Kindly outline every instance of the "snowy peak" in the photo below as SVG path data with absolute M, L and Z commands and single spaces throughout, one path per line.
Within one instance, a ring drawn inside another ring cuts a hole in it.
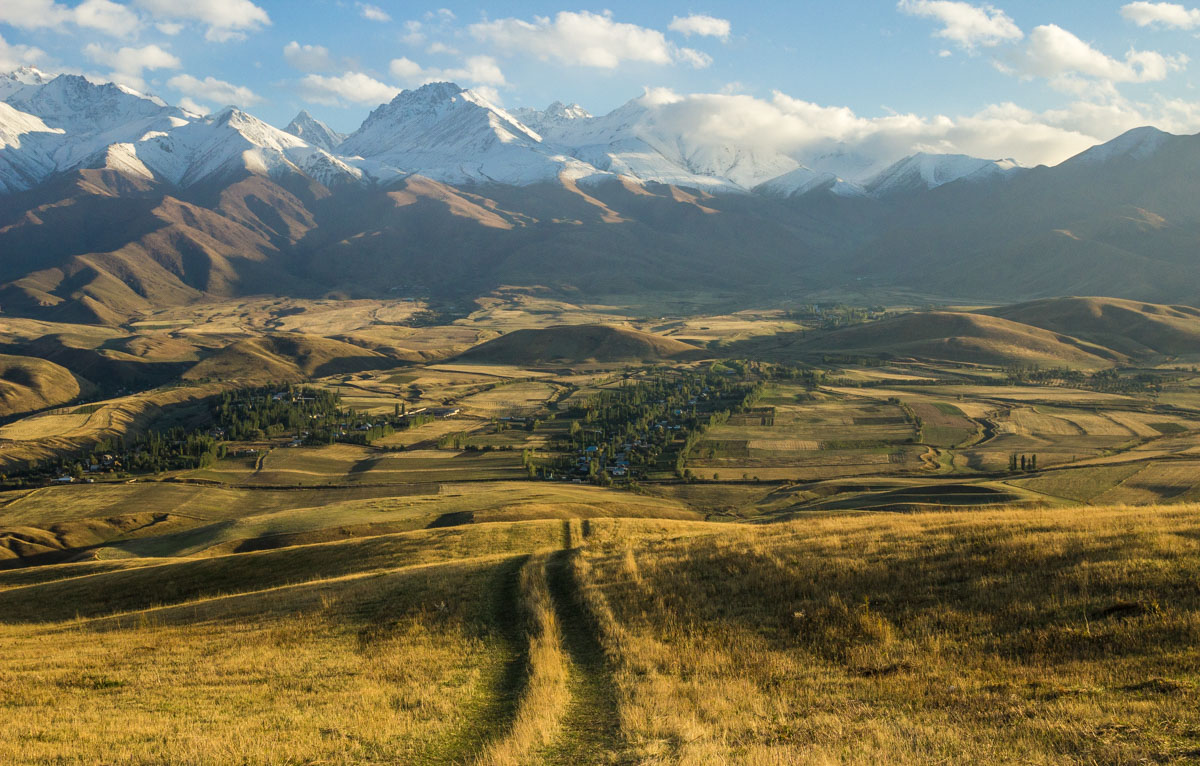
M 767 196 L 789 198 L 803 196 L 812 192 L 825 191 L 843 197 L 866 197 L 866 192 L 861 186 L 846 181 L 831 173 L 816 171 L 804 166 L 803 166 L 756 186 L 754 191 Z
M 35 68 L 26 66 L 8 73 L 0 74 L 0 100 L 6 101 L 10 98 L 26 88 L 41 86 L 55 78 Z
M 183 117 L 183 112 L 176 108 L 166 106 L 161 100 L 149 97 L 113 83 L 95 85 L 82 76 L 63 74 L 43 84 L 24 88 L 5 99 L 12 106 L 42 119 L 48 126 L 84 133 L 96 134 L 140 120 L 168 115 Z
M 919 153 L 902 160 L 887 168 L 868 182 L 865 187 L 872 195 L 880 198 L 916 192 L 928 191 L 962 179 L 981 181 L 1007 176 L 1021 168 L 1014 160 L 985 160 L 964 155 Z
M 289 124 L 283 131 L 300 138 L 312 145 L 327 151 L 331 152 L 346 139 L 345 135 L 334 131 L 324 123 L 314 118 L 307 111 L 302 110 Z
M 521 122 L 544 136 L 549 131 L 557 127 L 569 127 L 572 121 L 590 120 L 594 117 L 578 104 L 565 105 L 557 100 L 544 110 L 539 110 L 528 108 L 521 108 L 513 110 L 511 114 Z
M 524 185 L 557 179 L 564 174 L 575 179 L 596 175 L 596 169 L 545 143 L 538 133 L 479 94 L 450 83 L 434 83 L 399 93 L 392 102 L 375 109 L 359 129 L 338 147 L 338 151 L 375 178 L 383 180 L 400 175 L 416 173 L 447 183 Z
M 1102 164 L 1124 158 L 1139 160 L 1151 157 L 1173 136 L 1153 127 L 1143 127 L 1131 130 L 1106 143 L 1087 150 L 1063 163 L 1064 166 L 1077 166 Z
M 361 180 L 361 172 L 298 137 L 280 130 L 234 107 L 228 107 L 207 117 L 163 134 L 157 134 L 130 146 L 133 155 L 154 176 L 182 186 L 249 173 L 275 177 L 292 174 L 306 175 L 328 185 Z

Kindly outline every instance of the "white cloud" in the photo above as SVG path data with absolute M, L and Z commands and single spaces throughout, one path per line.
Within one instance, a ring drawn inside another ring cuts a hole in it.
M 678 60 L 688 64 L 697 69 L 705 68 L 711 65 L 712 61 L 712 57 L 705 53 L 689 48 L 678 48 L 675 53 Z
M 156 19 L 169 21 L 195 21 L 207 26 L 206 36 L 208 40 L 220 42 L 244 38 L 245 34 L 272 24 L 266 11 L 249 0 L 136 0 L 137 4 L 153 15 Z
M 74 23 L 81 27 L 99 30 L 116 37 L 128 37 L 136 34 L 141 24 L 139 17 L 127 7 L 107 0 L 86 0 L 72 10 Z
M 10 44 L 0 35 L 0 70 L 9 71 L 20 67 L 34 64 L 45 57 L 45 52 L 35 47 L 18 44 Z
M 405 85 L 416 86 L 438 81 L 453 81 L 465 84 L 482 93 L 482 87 L 490 87 L 491 94 L 496 94 L 495 88 L 508 85 L 505 77 L 495 58 L 480 55 L 468 57 L 460 67 L 446 68 L 425 68 L 405 57 L 393 60 L 390 65 L 390 74 Z
M 1142 0 L 1128 4 L 1122 7 L 1121 12 L 1122 16 L 1142 27 L 1154 25 L 1182 29 L 1192 29 L 1200 26 L 1200 9 L 1189 9 L 1180 4 L 1163 2 L 1147 2 Z
M 990 5 L 974 6 L 969 3 L 950 0 L 899 0 L 898 9 L 907 14 L 937 19 L 943 26 L 935 35 L 948 40 L 967 50 L 973 50 L 978 46 L 993 47 L 1007 41 L 1020 40 L 1023 36 L 1022 31 L 1005 12 Z
M 4 0 L 0 5 L 0 22 L 24 29 L 46 28 L 66 32 L 68 25 L 99 31 L 117 37 L 130 37 L 138 31 L 140 20 L 128 7 L 108 0 L 86 0 L 73 8 L 50 0 Z
M 602 13 L 561 11 L 553 18 L 536 16 L 532 22 L 511 18 L 480 22 L 470 26 L 469 31 L 476 39 L 493 44 L 497 49 L 510 54 L 531 54 L 540 59 L 569 65 L 613 69 L 627 62 L 635 62 L 667 65 L 679 60 L 697 67 L 707 65 L 711 60 L 695 51 L 678 48 L 666 40 L 662 32 L 628 23 L 616 22 L 608 12 Z
M 1042 25 L 1031 31 L 1028 42 L 1020 52 L 1009 58 L 1011 65 L 1002 67 L 1026 77 L 1045 77 L 1062 90 L 1078 92 L 1087 87 L 1079 78 L 1091 78 L 1104 84 L 1149 82 L 1165 80 L 1170 72 L 1185 68 L 1188 61 L 1186 56 L 1165 56 L 1159 52 L 1129 49 L 1123 60 L 1110 57 L 1057 25 Z
M 377 22 L 386 22 L 391 21 L 391 16 L 381 8 L 377 6 L 361 2 L 356 4 L 361 16 L 366 19 Z
M 293 68 L 305 72 L 312 72 L 327 71 L 334 68 L 334 63 L 327 48 L 317 45 L 302 45 L 293 40 L 284 47 L 283 54 L 286 63 Z
M 201 115 L 205 115 L 209 114 L 213 111 L 211 107 L 206 105 L 201 104 L 188 97 L 179 98 L 178 106 L 183 109 Z
M 181 33 L 184 27 L 184 25 L 178 22 L 160 22 L 154 25 L 162 33 L 169 36 L 175 36 Z
M 424 16 L 426 21 L 444 23 L 442 24 L 453 22 L 456 18 L 456 14 L 448 8 L 440 8 L 439 10 L 426 12 Z
M 310 102 L 334 106 L 349 104 L 356 104 L 374 106 L 391 100 L 399 93 L 400 89 L 377 80 L 365 74 L 357 72 L 348 72 L 339 76 L 325 76 L 314 74 L 307 75 L 300 82 L 300 90 L 303 97 Z
M 410 20 L 405 22 L 404 27 L 406 32 L 400 39 L 407 44 L 412 45 L 418 45 L 423 44 L 426 38 L 424 33 L 421 31 L 423 26 L 421 21 Z
M 262 98 L 249 88 L 232 84 L 209 76 L 202 80 L 187 74 L 172 77 L 167 83 L 168 86 L 188 97 L 202 99 L 224 105 L 234 105 L 242 107 L 249 107 L 261 102 Z
M 731 24 L 728 20 L 706 15 L 693 14 L 686 17 L 674 17 L 668 27 L 669 30 L 677 32 L 689 37 L 693 35 L 717 37 L 725 41 L 731 34 Z
M 437 54 L 456 55 L 460 54 L 458 50 L 441 42 L 433 42 L 427 49 L 427 53 L 436 55 Z
M 109 77 L 112 81 L 140 91 L 146 90 L 146 84 L 143 76 L 145 70 L 178 69 L 181 65 L 180 59 L 157 45 L 148 45 L 140 48 L 122 47 L 114 51 L 95 43 L 89 43 L 83 50 L 84 55 L 90 60 L 100 65 L 109 67 L 112 71 Z
M 732 143 L 758 151 L 783 153 L 802 161 L 831 152 L 859 153 L 877 162 L 876 168 L 917 152 L 956 153 L 995 159 L 1011 157 L 1026 165 L 1054 164 L 1135 127 L 1151 124 L 1179 134 L 1200 131 L 1200 102 L 1168 101 L 1140 104 L 1118 98 L 1103 102 L 1077 101 L 1062 108 L 1038 113 L 1008 103 L 993 105 L 974 113 L 959 116 L 902 114 L 864 117 L 845 107 L 819 105 L 776 92 L 769 100 L 735 94 L 705 94 L 681 95 L 667 89 L 653 89 L 639 100 L 648 109 L 644 120 L 654 133 L 683 136 L 687 145 L 717 148 Z

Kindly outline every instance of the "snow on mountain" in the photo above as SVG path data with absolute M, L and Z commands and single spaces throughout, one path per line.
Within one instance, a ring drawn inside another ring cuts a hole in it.
M 36 87 L 48 83 L 54 77 L 32 67 L 23 67 L 8 73 L 0 73 L 0 100 L 6 100 L 24 90 L 31 87 Z
M 543 111 L 525 107 L 511 110 L 510 114 L 524 124 L 540 134 L 544 135 L 553 130 L 568 125 L 571 121 L 592 119 L 593 115 L 577 104 L 566 105 L 556 101 Z
M 815 171 L 807 167 L 802 166 L 794 170 L 779 176 L 756 186 L 754 191 L 767 196 L 784 197 L 797 197 L 817 191 L 826 191 L 838 196 L 851 198 L 867 196 L 867 191 L 857 184 L 848 182 L 831 173 Z
M 177 185 L 184 186 L 245 171 L 272 176 L 294 173 L 303 174 L 327 185 L 360 181 L 362 172 L 323 150 L 233 107 L 228 107 L 202 119 L 128 145 L 128 152 L 156 176 Z
M 889 167 L 873 178 L 865 185 L 870 194 L 880 198 L 901 194 L 930 190 L 961 179 L 977 180 L 981 181 L 1005 176 L 1017 171 L 1022 167 L 1013 160 L 984 160 L 963 155 L 919 153 L 901 160 Z
M 303 110 L 288 124 L 284 131 L 328 152 L 332 152 L 345 140 L 346 135 L 334 131 L 324 123 L 314 118 L 307 111 Z
M 416 173 L 450 184 L 490 183 L 524 185 L 566 177 L 577 180 L 596 174 L 596 169 L 544 143 L 540 135 L 479 94 L 450 83 L 431 83 L 414 90 L 403 91 L 390 102 L 374 110 L 360 128 L 339 146 L 339 154 L 353 158 L 349 161 L 383 181 L 392 175 Z
M 62 131 L 48 127 L 40 118 L 24 113 L 5 103 L 0 102 L 0 193 L 7 193 L 28 188 L 53 171 L 53 163 L 46 151 L 52 141 L 62 135 Z
M 97 85 L 78 75 L 61 75 L 38 85 L 41 73 L 24 72 L 21 80 L 29 83 L 9 95 L 6 101 L 11 107 L 40 119 L 45 125 L 58 131 L 56 139 L 39 141 L 37 148 L 47 156 L 42 178 L 31 179 L 30 183 L 36 183 L 50 173 L 103 164 L 110 146 L 136 141 L 147 135 L 166 132 L 187 124 L 189 120 L 185 112 L 160 100 L 112 83 Z
M 1103 164 L 1119 158 L 1146 159 L 1155 154 L 1172 135 L 1152 127 L 1143 127 L 1131 130 L 1104 144 L 1099 145 L 1087 150 L 1063 163 L 1064 166 L 1075 165 Z

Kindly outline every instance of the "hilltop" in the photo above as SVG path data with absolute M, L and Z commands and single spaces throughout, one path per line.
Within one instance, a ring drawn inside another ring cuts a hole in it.
M 697 347 L 672 339 L 630 329 L 603 325 L 577 325 L 535 329 L 517 330 L 468 350 L 457 358 L 463 361 L 523 365 L 551 362 L 625 362 L 693 358 L 703 356 L 704 352 Z
M 20 356 L 0 355 L 0 417 L 33 411 L 70 402 L 93 388 L 92 384 L 76 376 L 64 367 L 42 359 Z
M 396 366 L 395 360 L 380 353 L 337 340 L 298 334 L 275 334 L 237 342 L 195 365 L 182 376 L 187 380 L 214 380 L 248 382 L 274 382 L 297 381 L 334 374 L 386 369 Z

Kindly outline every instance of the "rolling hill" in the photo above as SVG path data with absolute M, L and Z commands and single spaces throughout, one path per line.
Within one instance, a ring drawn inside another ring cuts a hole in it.
M 515 331 L 470 349 L 456 358 L 461 361 L 523 365 L 551 362 L 624 362 L 694 358 L 705 356 L 705 352 L 696 347 L 676 340 L 634 330 L 603 325 L 577 325 Z
M 396 360 L 379 353 L 337 340 L 297 334 L 275 334 L 236 342 L 195 365 L 182 376 L 187 380 L 217 380 L 249 383 L 290 382 L 329 375 L 391 368 L 397 365 Z
M 1200 354 L 1200 310 L 1185 306 L 1168 306 L 1108 298 L 1086 297 L 1070 297 L 1036 301 L 980 312 L 989 315 L 1067 335 L 1108 348 L 1131 357 L 1194 355 Z
M 93 388 L 92 384 L 76 376 L 63 367 L 43 359 L 22 356 L 0 355 L 0 417 L 34 411 L 70 402 Z
M 753 352 L 767 358 L 791 358 L 825 355 L 894 358 L 908 357 L 976 364 L 1006 366 L 1017 365 L 1062 366 L 1087 369 L 1103 368 L 1123 360 L 1123 356 L 1109 349 L 1060 334 L 1001 318 L 968 313 L 939 311 L 910 313 L 876 322 L 806 335 L 792 333 L 735 345 L 730 351 L 734 356 Z

